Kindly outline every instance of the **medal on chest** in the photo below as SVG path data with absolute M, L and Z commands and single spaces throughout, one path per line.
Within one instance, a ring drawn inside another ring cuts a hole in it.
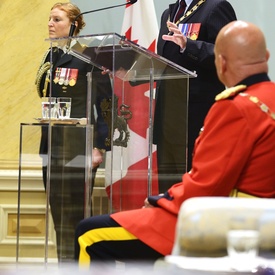
M 69 82 L 69 86 L 74 86 L 76 84 L 78 75 L 78 69 L 71 69 L 70 73 Z
M 200 31 L 201 25 L 201 23 L 186 23 L 184 24 L 179 24 L 179 28 L 183 35 L 192 40 L 197 40 Z
M 55 71 L 54 78 L 53 82 L 62 86 L 64 85 L 67 86 L 73 86 L 76 84 L 78 76 L 78 69 L 68 68 L 62 68 L 58 67 Z

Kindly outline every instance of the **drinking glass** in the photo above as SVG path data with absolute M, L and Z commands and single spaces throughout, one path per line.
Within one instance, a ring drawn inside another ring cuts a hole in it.
M 256 218 L 248 215 L 242 215 L 244 216 L 235 217 L 230 220 L 229 229 L 227 233 L 227 249 L 230 262 L 232 268 L 239 271 L 248 271 L 253 269 L 256 263 L 256 259 L 258 255 L 259 247 L 259 238 L 260 238 L 258 222 Z
M 71 98 L 67 97 L 60 97 L 58 98 L 57 99 L 57 104 L 58 114 L 58 118 L 62 119 L 66 119 L 70 118 L 71 108 Z
M 42 114 L 42 118 L 44 119 L 57 118 L 56 103 L 56 98 L 54 97 L 42 97 L 41 100 Z

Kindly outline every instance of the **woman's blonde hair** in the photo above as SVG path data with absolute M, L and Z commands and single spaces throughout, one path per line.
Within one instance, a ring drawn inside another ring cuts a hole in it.
M 69 2 L 64 3 L 60 2 L 59 2 L 55 4 L 54 5 L 51 9 L 52 10 L 55 8 L 57 8 L 67 13 L 68 17 L 72 23 L 77 20 L 77 24 L 74 35 L 78 35 L 81 30 L 85 27 L 86 23 L 84 22 L 83 15 L 80 15 L 75 21 L 76 16 L 80 14 L 81 12 L 79 8 L 75 5 Z

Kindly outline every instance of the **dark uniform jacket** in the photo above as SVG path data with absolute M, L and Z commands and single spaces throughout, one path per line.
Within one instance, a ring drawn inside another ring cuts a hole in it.
M 207 0 L 195 11 L 189 16 L 179 23 L 201 23 L 200 31 L 196 40 L 188 38 L 185 52 L 181 54 L 179 46 L 172 42 L 163 40 L 161 35 L 169 33 L 166 23 L 169 18 L 172 22 L 177 9 L 178 4 L 171 4 L 167 10 L 162 14 L 157 48 L 158 54 L 191 71 L 195 71 L 198 76 L 190 79 L 189 87 L 188 103 L 186 101 L 185 88 L 175 85 L 163 85 L 160 83 L 157 95 L 155 118 L 154 131 L 154 143 L 158 144 L 160 138 L 164 138 L 172 144 L 183 144 L 186 142 L 184 125 L 186 125 L 186 118 L 183 107 L 188 104 L 188 130 L 189 137 L 188 141 L 189 147 L 189 153 L 192 154 L 194 142 L 203 124 L 203 121 L 209 109 L 213 103 L 216 94 L 224 90 L 223 84 L 218 80 L 214 62 L 214 44 L 219 30 L 229 22 L 236 20 L 236 15 L 230 3 L 225 0 Z M 190 11 L 200 0 L 193 0 L 188 10 Z

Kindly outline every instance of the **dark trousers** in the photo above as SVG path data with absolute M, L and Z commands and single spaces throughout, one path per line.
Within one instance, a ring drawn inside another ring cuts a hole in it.
M 56 236 L 57 253 L 59 262 L 63 262 L 74 261 L 74 237 L 77 224 L 84 218 L 85 200 L 85 194 L 93 190 L 95 175 L 97 169 L 93 169 L 91 190 L 85 190 L 85 129 L 74 127 L 65 128 L 56 126 L 52 128 L 51 151 L 51 157 L 50 178 L 49 180 L 50 186 L 48 186 L 49 194 L 50 210 L 52 215 Z M 43 176 L 45 188 L 47 181 L 48 166 L 43 166 Z M 42 132 L 42 141 L 45 142 L 48 140 L 48 131 L 46 127 Z
M 158 139 L 157 146 L 157 159 L 158 165 L 159 187 L 159 193 L 162 193 L 166 191 L 174 184 L 182 181 L 182 177 L 184 173 L 189 171 L 192 167 L 192 162 L 195 142 L 200 133 L 201 128 L 203 127 L 204 121 L 208 111 L 212 104 L 212 102 L 190 102 L 188 112 L 188 124 L 187 139 L 188 137 L 187 147 L 183 144 L 173 144 L 167 141 L 163 135 Z M 182 132 L 181 134 L 177 133 L 179 137 L 179 142 L 186 140 Z M 178 125 L 178 127 L 183 127 L 183 125 Z
M 190 102 L 189 104 L 188 117 L 189 115 L 188 124 L 188 159 L 187 172 L 188 170 L 189 172 L 192 167 L 192 161 L 194 152 L 194 148 L 195 142 L 200 133 L 201 130 L 204 124 L 204 120 L 207 114 L 213 103 L 214 102 L 208 101 L 204 101 L 206 102 Z
M 120 261 L 128 263 L 132 263 L 136 261 L 150 263 L 152 263 L 164 255 L 159 253 L 139 240 L 133 235 L 123 228 L 110 217 L 110 215 L 100 215 L 85 219 L 79 223 L 76 230 L 75 241 L 75 258 L 79 261 L 80 265 L 84 264 L 86 265 L 100 262 L 104 262 L 108 264 L 112 264 L 116 261 Z
M 157 155 L 158 171 L 159 193 L 164 193 L 174 184 L 182 181 L 182 176 L 186 171 L 186 154 L 187 150 L 185 145 L 175 145 L 168 142 L 163 139 L 157 144 Z

